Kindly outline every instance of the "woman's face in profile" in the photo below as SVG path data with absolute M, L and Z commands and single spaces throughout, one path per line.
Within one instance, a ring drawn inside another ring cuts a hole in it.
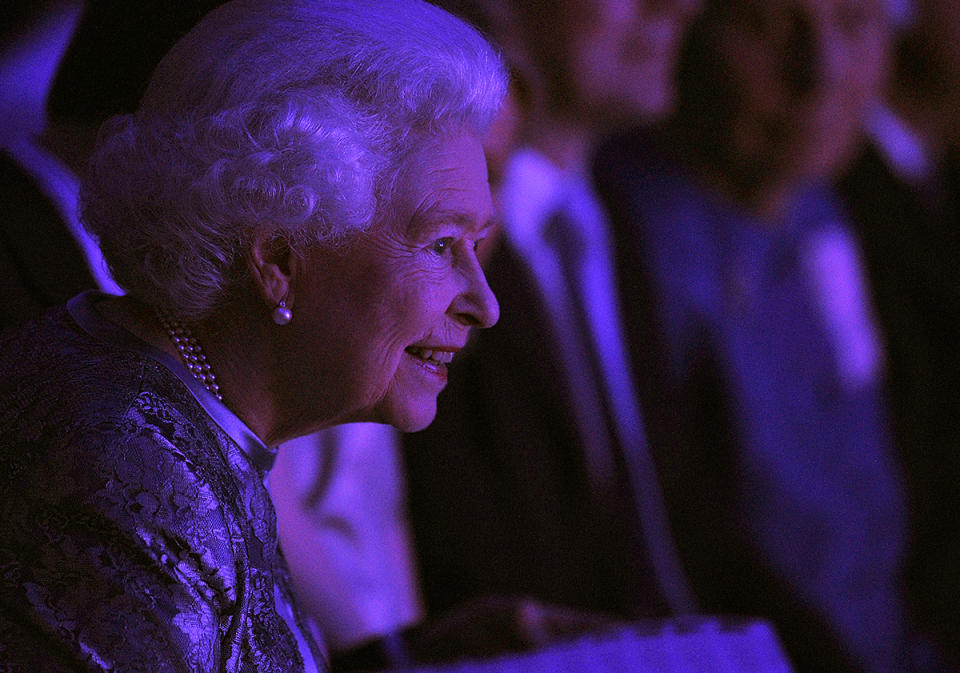
M 303 336 L 306 365 L 301 376 L 303 388 L 346 416 L 337 421 L 371 421 L 387 423 L 407 432 L 422 429 L 434 419 L 437 396 L 447 381 L 447 364 L 465 344 L 470 327 L 489 327 L 498 320 L 499 309 L 477 260 L 476 248 L 491 226 L 492 207 L 485 162 L 479 139 L 465 134 L 429 142 L 410 155 L 400 176 L 396 199 L 386 221 L 337 250 L 319 249 L 308 254 L 306 284 L 297 288 L 295 322 Z

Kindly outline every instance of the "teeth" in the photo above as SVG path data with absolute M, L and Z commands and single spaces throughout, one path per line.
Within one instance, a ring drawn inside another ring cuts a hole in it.
M 453 353 L 445 351 L 436 351 L 414 347 L 406 349 L 412 354 L 422 359 L 430 361 L 437 364 L 445 364 L 451 362 L 453 358 Z

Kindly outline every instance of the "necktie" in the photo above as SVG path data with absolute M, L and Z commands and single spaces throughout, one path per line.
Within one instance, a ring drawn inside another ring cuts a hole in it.
M 565 341 L 577 344 L 577 357 L 571 377 L 575 397 L 588 400 L 580 403 L 592 416 L 584 421 L 584 428 L 596 428 L 592 432 L 607 441 L 586 444 L 588 466 L 596 481 L 595 487 L 616 488 L 615 472 L 618 452 L 624 466 L 645 549 L 661 589 L 672 611 L 678 615 L 696 612 L 696 602 L 683 570 L 672 538 L 654 462 L 645 438 L 635 394 L 631 391 L 614 391 L 608 384 L 587 311 L 587 303 L 592 298 L 585 296 L 583 279 L 584 259 L 591 243 L 577 226 L 562 210 L 549 219 L 544 231 L 545 240 L 555 253 L 561 268 L 570 317 L 565 328 L 574 333 L 566 335 Z M 624 400 L 613 399 L 619 394 L 625 397 L 633 408 L 625 411 Z
M 614 438 L 611 432 L 612 426 L 602 391 L 602 370 L 591 342 L 591 330 L 581 297 L 581 291 L 578 282 L 585 242 L 578 228 L 563 212 L 557 212 L 549 219 L 544 230 L 544 240 L 554 252 L 559 262 L 565 301 L 561 311 L 555 316 L 555 330 L 566 360 L 566 366 L 572 401 L 580 428 L 585 449 L 585 458 L 593 492 L 603 503 L 614 494 L 616 487 Z

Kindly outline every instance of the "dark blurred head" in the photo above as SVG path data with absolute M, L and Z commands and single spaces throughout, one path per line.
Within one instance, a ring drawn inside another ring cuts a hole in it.
M 674 97 L 674 72 L 680 39 L 688 22 L 699 7 L 701 0 L 560 0 L 552 4 L 535 0 L 517 0 L 514 4 L 522 25 L 535 50 L 535 57 L 546 82 L 551 106 L 560 113 L 606 124 L 622 121 L 648 120 L 662 116 L 671 108 Z
M 9 43 L 15 40 L 23 33 L 30 30 L 45 13 L 58 6 L 65 4 L 62 0 L 4 0 L 3 10 L 0 14 L 0 53 L 7 47 Z
M 54 118 L 98 124 L 113 114 L 135 111 L 153 70 L 170 47 L 213 8 L 221 4 L 223 0 L 191 0 L 184 2 L 169 2 L 161 0 L 87 0 L 85 10 L 59 68 L 48 99 L 48 111 Z
M 960 5 L 954 0 L 914 0 L 906 5 L 909 9 L 905 18 L 905 32 L 897 50 L 898 62 L 898 76 L 901 87 L 906 89 L 926 106 L 934 108 L 937 114 L 943 114 L 950 141 L 960 140 L 960 29 Z
M 712 175 L 722 175 L 733 195 L 749 199 L 769 186 L 833 176 L 851 158 L 861 134 L 866 113 L 881 93 L 888 67 L 890 31 L 884 0 L 712 0 L 691 32 L 680 70 L 677 124 L 684 151 Z

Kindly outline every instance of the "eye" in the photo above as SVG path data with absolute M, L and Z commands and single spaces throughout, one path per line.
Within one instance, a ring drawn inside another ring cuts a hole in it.
M 473 248 L 474 252 L 477 252 L 482 243 L 484 242 L 485 238 L 480 238 L 476 240 L 475 240 L 473 244 Z
M 453 244 L 454 239 L 451 237 L 445 237 L 435 241 L 431 244 L 429 249 L 434 253 L 441 256 L 449 252 Z

